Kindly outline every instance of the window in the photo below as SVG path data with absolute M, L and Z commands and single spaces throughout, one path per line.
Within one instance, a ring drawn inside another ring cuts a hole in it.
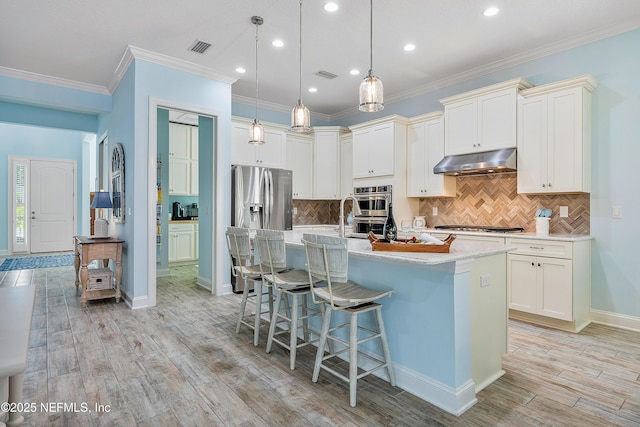
M 23 158 L 10 157 L 11 173 L 11 184 L 12 194 L 9 195 L 11 203 L 12 215 L 10 222 L 12 232 L 10 237 L 11 239 L 11 248 L 12 252 L 24 252 L 28 251 L 27 246 L 27 219 L 28 209 L 27 200 L 28 160 Z

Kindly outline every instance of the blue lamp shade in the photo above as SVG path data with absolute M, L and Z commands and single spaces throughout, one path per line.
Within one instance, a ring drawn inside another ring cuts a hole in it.
M 92 209 L 112 208 L 112 203 L 110 197 L 109 192 L 99 191 L 94 193 L 93 201 L 90 207 Z

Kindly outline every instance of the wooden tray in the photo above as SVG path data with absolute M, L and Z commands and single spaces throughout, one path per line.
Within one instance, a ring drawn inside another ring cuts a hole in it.
M 368 232 L 368 238 L 371 244 L 373 251 L 407 252 L 418 253 L 449 253 L 451 244 L 457 236 L 450 234 L 447 238 L 443 240 L 444 244 L 443 245 L 431 244 L 409 243 L 405 240 L 399 239 L 394 243 L 389 243 L 378 239 L 372 232 Z

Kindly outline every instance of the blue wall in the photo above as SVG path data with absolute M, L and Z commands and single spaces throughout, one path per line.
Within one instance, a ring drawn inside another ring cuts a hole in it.
M 43 159 L 60 159 L 76 161 L 76 169 L 77 183 L 76 194 L 82 194 L 83 178 L 81 173 L 82 165 L 83 142 L 87 136 L 86 132 L 19 125 L 0 122 L 0 176 L 3 183 L 0 187 L 0 199 L 4 208 L 0 210 L 0 224 L 4 224 L 0 229 L 0 253 L 6 253 L 9 249 L 9 239 L 11 234 L 8 229 L 9 221 L 6 206 L 8 199 L 8 190 L 7 181 L 9 174 L 8 155 L 38 158 Z M 82 200 L 78 196 L 77 225 L 77 234 L 89 223 L 88 214 L 82 215 Z

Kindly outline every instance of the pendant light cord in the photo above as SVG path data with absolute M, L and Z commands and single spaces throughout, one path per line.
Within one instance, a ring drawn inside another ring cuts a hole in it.
M 373 73 L 372 60 L 373 62 L 373 40 L 372 42 L 373 36 L 373 15 L 372 8 L 373 0 L 370 0 L 370 69 L 369 74 L 372 75 Z
M 256 91 L 255 112 L 255 116 L 256 122 L 258 119 L 258 97 L 259 93 L 258 72 L 258 29 L 260 24 L 256 21 L 256 33 L 255 42 L 256 46 L 255 53 L 256 85 Z
M 299 66 L 299 101 L 300 105 L 302 103 L 301 99 L 302 85 L 301 81 L 302 77 L 302 6 L 303 0 L 300 0 L 299 23 L 300 26 L 299 31 L 299 57 L 300 61 Z

